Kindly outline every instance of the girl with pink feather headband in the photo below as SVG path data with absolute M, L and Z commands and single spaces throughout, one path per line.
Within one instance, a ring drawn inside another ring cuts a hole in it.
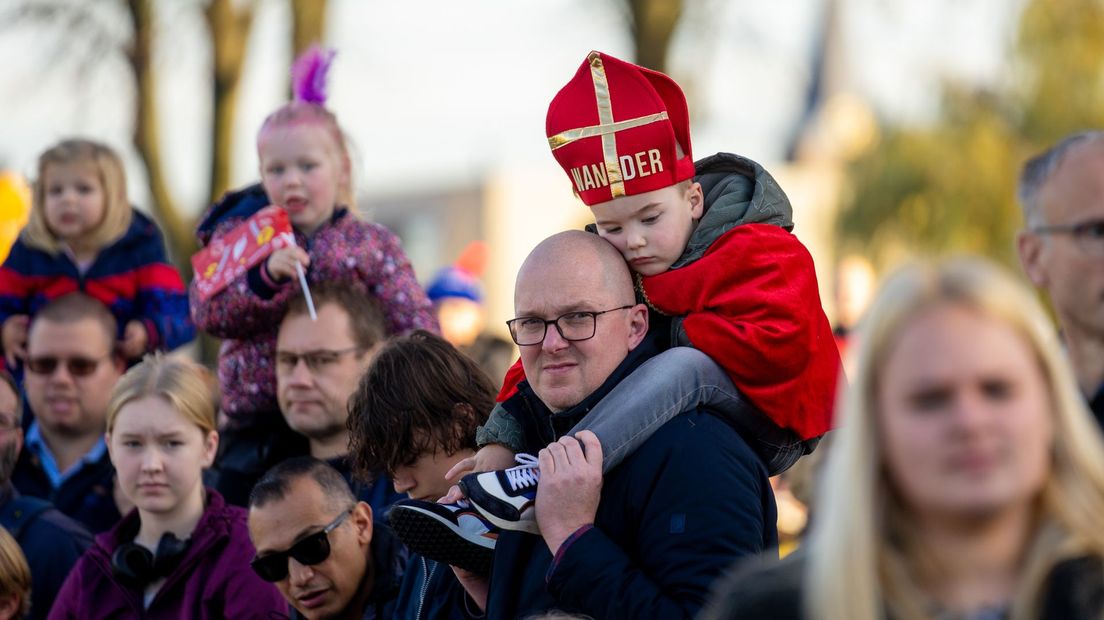
M 289 456 L 306 453 L 305 439 L 287 427 L 277 400 L 275 340 L 288 300 L 302 293 L 297 273 L 302 268 L 309 286 L 324 281 L 360 289 L 377 301 L 392 335 L 415 329 L 438 330 L 432 308 L 396 236 L 385 227 L 360 219 L 355 212 L 351 164 L 345 138 L 333 113 L 325 107 L 325 79 L 335 52 L 314 46 L 296 61 L 292 70 L 295 98 L 266 117 L 256 138 L 262 184 L 228 193 L 206 213 L 196 232 L 203 245 L 229 231 L 262 208 L 274 203 L 287 211 L 294 230 L 297 245 L 281 249 L 209 299 L 201 300 L 193 283 L 190 291 L 193 319 L 199 328 L 222 340 L 218 370 L 224 418 L 223 451 L 218 460 L 216 488 L 233 503 L 245 504 L 253 482 L 270 466 Z M 374 509 L 397 496 L 382 488 L 365 490 Z M 334 361 L 341 364 L 347 358 L 366 363 L 368 351 L 334 351 Z M 310 368 L 311 375 L 322 375 L 326 368 Z M 390 489 L 390 483 L 381 477 L 379 483 Z

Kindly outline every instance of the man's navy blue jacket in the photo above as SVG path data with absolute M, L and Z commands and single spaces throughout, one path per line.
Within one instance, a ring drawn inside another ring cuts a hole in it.
M 496 545 L 487 612 L 489 618 L 513 619 L 553 608 L 600 618 L 693 618 L 704 604 L 716 579 L 738 559 L 777 547 L 776 509 L 766 470 L 753 451 L 732 427 L 700 407 L 677 415 L 605 477 L 594 527 L 581 529 L 563 545 L 554 561 L 542 538 L 519 532 L 502 532 Z M 519 395 L 503 404 L 523 425 L 527 447 L 534 452 L 568 432 L 614 385 L 656 352 L 656 339 L 650 334 L 591 396 L 572 409 L 554 415 L 538 400 L 526 381 L 519 385 Z
M 53 488 L 39 458 L 27 449 L 23 449 L 19 456 L 10 481 L 21 494 L 44 499 L 54 504 L 57 509 L 84 525 L 94 534 L 104 532 L 117 524 L 122 517 L 118 511 L 113 494 L 115 471 L 106 450 L 97 462 L 85 464 L 80 471 L 64 481 L 59 488 Z
M 57 594 L 72 568 L 81 556 L 93 543 L 92 535 L 81 525 L 39 498 L 30 499 L 21 497 L 10 483 L 2 483 L 0 487 L 0 524 L 15 537 L 27 560 L 31 572 L 32 586 L 30 618 L 34 620 L 46 618 Z

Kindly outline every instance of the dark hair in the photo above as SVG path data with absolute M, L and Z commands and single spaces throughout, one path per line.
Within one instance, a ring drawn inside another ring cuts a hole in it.
M 1104 141 L 1104 130 L 1091 130 L 1070 135 L 1048 149 L 1027 161 L 1021 170 L 1017 190 L 1017 196 L 1024 210 L 1026 227 L 1031 228 L 1045 224 L 1039 201 L 1039 196 L 1043 187 L 1072 150 L 1085 144 Z
M 356 503 L 356 499 L 345 478 L 335 469 L 325 462 L 310 456 L 301 456 L 285 460 L 268 470 L 254 486 L 250 493 L 249 500 L 249 508 L 259 508 L 270 502 L 284 499 L 288 494 L 294 481 L 303 477 L 310 477 L 322 490 L 327 499 L 328 504 L 336 509 L 349 507 Z
M 407 336 L 393 338 L 378 352 L 350 398 L 347 425 L 350 432 L 350 456 L 356 476 L 367 480 L 380 469 L 391 473 L 397 467 L 411 463 L 425 453 L 439 450 L 449 455 L 466 448 L 475 449 L 475 431 L 494 406 L 495 387 L 478 365 L 441 337 L 418 329 Z
M 371 349 L 387 338 L 388 332 L 386 319 L 376 299 L 357 289 L 328 282 L 322 282 L 311 286 L 312 300 L 318 310 L 328 304 L 336 304 L 344 310 L 349 317 L 351 335 L 356 345 L 364 350 Z M 301 316 L 309 313 L 305 297 L 301 292 L 288 301 L 283 319 L 294 316 Z

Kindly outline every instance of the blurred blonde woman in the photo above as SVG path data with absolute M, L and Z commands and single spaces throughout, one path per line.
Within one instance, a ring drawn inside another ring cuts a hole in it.
M 31 573 L 26 559 L 19 545 L 6 529 L 0 527 L 0 620 L 18 620 L 26 617 L 30 610 L 31 598 Z
M 841 400 L 841 424 L 826 463 L 807 549 L 783 561 L 742 568 L 724 582 L 703 618 L 801 618 L 833 620 L 916 619 L 957 620 L 1104 618 L 1104 442 L 1083 401 L 1059 345 L 1055 329 L 1032 294 L 997 267 L 979 259 L 958 259 L 906 268 L 887 281 L 861 325 L 855 346 L 850 388 Z

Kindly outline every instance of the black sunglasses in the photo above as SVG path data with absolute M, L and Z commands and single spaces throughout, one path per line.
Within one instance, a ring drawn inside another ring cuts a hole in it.
M 288 576 L 288 558 L 293 558 L 302 565 L 315 565 L 324 561 L 329 557 L 331 550 L 328 534 L 340 525 L 352 511 L 351 507 L 342 513 L 333 521 L 323 529 L 300 540 L 291 546 L 288 550 L 255 557 L 250 564 L 255 573 L 262 579 L 268 582 L 279 582 Z
M 42 375 L 52 375 L 57 369 L 60 364 L 64 364 L 69 374 L 75 377 L 86 377 L 92 375 L 97 369 L 102 361 L 111 357 L 111 354 L 98 358 L 75 357 L 69 358 L 61 358 L 50 356 L 30 357 L 26 363 L 26 368 L 32 373 Z

